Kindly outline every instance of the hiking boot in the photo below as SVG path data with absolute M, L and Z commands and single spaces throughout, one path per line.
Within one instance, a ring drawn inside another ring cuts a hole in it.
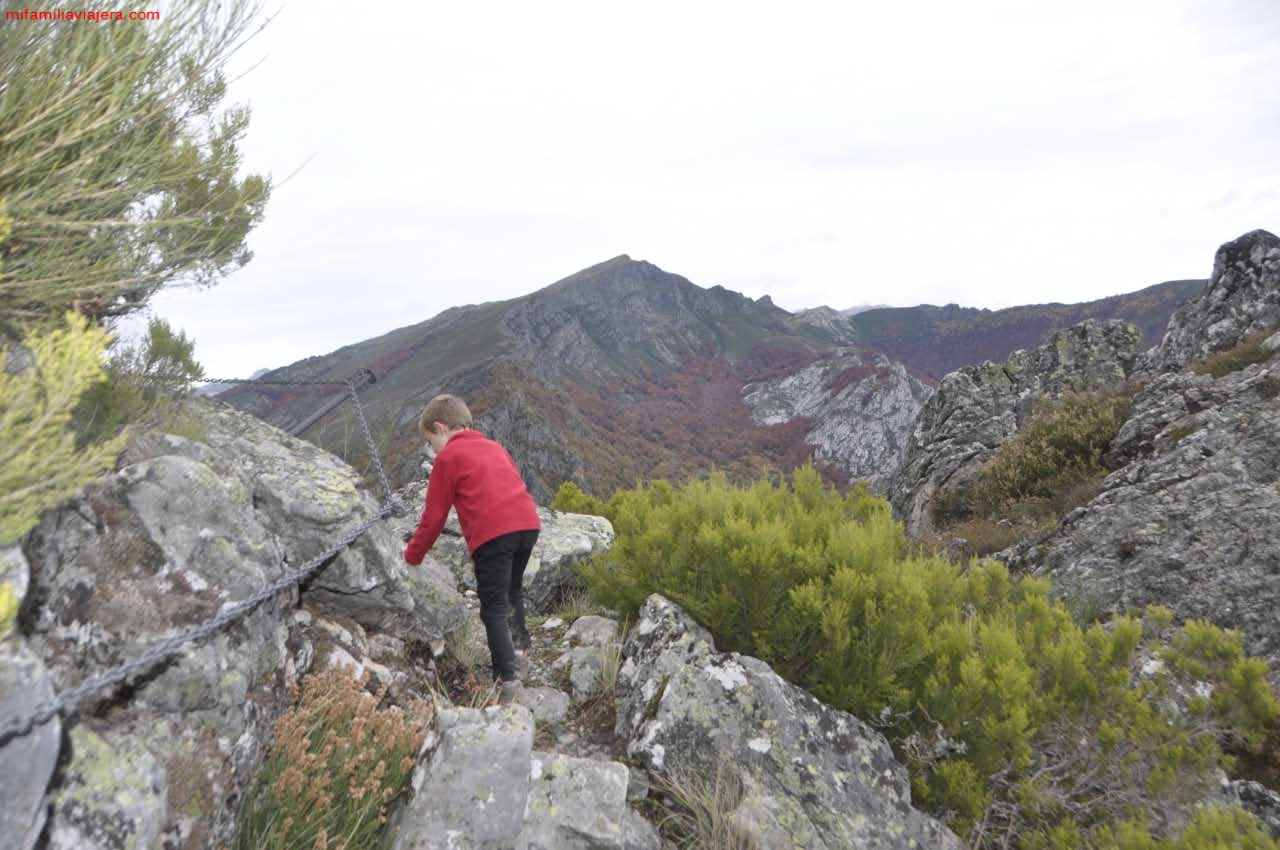
M 523 692 L 523 687 L 520 679 L 514 679 L 510 681 L 502 682 L 499 689 L 499 705 L 506 705 L 516 702 Z
M 512 642 L 515 650 L 520 653 L 527 653 L 531 647 L 531 637 L 526 627 L 521 626 L 511 625 L 511 632 Z

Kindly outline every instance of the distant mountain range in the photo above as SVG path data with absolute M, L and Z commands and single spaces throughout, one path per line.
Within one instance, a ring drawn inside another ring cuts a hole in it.
M 504 301 L 451 308 L 430 319 L 269 372 L 271 378 L 343 379 L 362 366 L 373 370 L 378 380 L 360 393 L 397 483 L 420 473 L 421 441 L 414 428 L 424 401 L 440 391 L 459 394 L 471 405 L 478 427 L 508 445 L 539 500 L 547 500 L 562 481 L 572 479 L 600 495 L 641 478 L 682 478 L 716 465 L 735 475 L 795 465 L 810 455 L 804 420 L 758 425 L 742 398 L 745 385 L 792 375 L 826 358 L 875 357 L 882 352 L 928 384 L 957 367 L 985 359 L 1002 360 L 1014 349 L 1034 347 L 1050 332 L 1089 317 L 1130 319 L 1155 343 L 1174 308 L 1205 282 L 1183 280 L 1080 305 L 1047 304 L 995 311 L 956 307 L 852 308 L 844 314 L 829 307 L 790 313 L 774 305 L 768 296 L 754 300 L 719 286 L 704 288 L 647 262 L 623 255 L 586 269 L 528 295 Z M 279 389 L 235 386 L 218 396 L 280 426 L 296 425 L 332 394 L 305 387 Z M 302 434 L 360 466 L 368 462 L 349 405 L 343 405 Z M 873 380 L 877 370 L 867 368 L 859 379 Z

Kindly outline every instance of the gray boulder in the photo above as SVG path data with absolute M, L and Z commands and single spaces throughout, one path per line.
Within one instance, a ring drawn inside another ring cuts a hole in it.
M 627 768 L 619 763 L 577 758 L 555 753 L 534 752 L 531 759 L 530 791 L 525 811 L 524 839 L 528 850 L 623 850 L 627 809 L 626 794 L 629 778 Z
M 1280 238 L 1264 230 L 1255 230 L 1221 246 L 1216 253 L 1212 276 L 1204 291 L 1175 310 L 1161 343 L 1142 356 L 1136 371 L 1145 377 L 1163 371 L 1176 370 L 1216 353 L 1234 348 L 1251 335 L 1280 326 Z
M 846 347 L 834 355 L 819 360 L 790 375 L 744 386 L 741 392 L 757 425 L 776 425 L 803 418 L 810 420 L 803 441 L 813 447 L 813 460 L 847 473 L 851 478 L 865 480 L 873 493 L 885 493 L 891 473 L 901 462 L 913 424 L 933 389 L 910 373 L 904 365 L 879 354 Z
M 62 728 L 60 719 L 56 716 L 7 741 L 0 740 L 0 798 L 6 802 L 0 809 L 0 833 L 17 850 L 31 850 L 42 831 L 46 818 L 44 791 L 52 775 L 60 750 Z M 30 583 L 27 561 L 18 546 L 0 548 L 0 722 L 28 714 L 54 697 L 53 687 L 45 666 L 17 630 L 16 616 Z
M 524 827 L 524 816 L 531 785 L 530 768 L 534 727 L 532 716 L 524 706 L 513 705 L 480 710 L 467 708 L 445 709 L 437 714 L 438 743 L 427 759 L 420 758 L 412 779 L 413 796 L 391 824 L 392 850 L 496 850 L 525 846 L 519 840 Z
M 853 716 L 829 707 L 781 679 L 762 661 L 733 653 L 717 653 L 709 634 L 672 602 L 655 595 L 647 600 L 625 646 L 619 681 L 616 734 L 627 741 L 627 752 L 654 773 L 686 781 L 695 776 L 708 782 L 725 773 L 739 791 L 731 815 L 739 829 L 763 848 L 962 848 L 962 844 L 944 825 L 912 808 L 908 778 L 883 736 Z
M 550 752 L 532 751 L 534 718 L 522 704 L 482 709 L 457 708 L 440 711 L 436 728 L 424 744 L 430 755 L 419 760 L 412 779 L 413 794 L 393 817 L 390 832 L 392 850 L 623 850 L 626 844 L 628 769 L 620 763 L 577 758 Z M 632 824 L 631 833 L 643 839 L 645 833 Z
M 210 619 L 327 548 L 342 532 L 376 513 L 375 500 L 357 489 L 355 472 L 327 454 L 215 401 L 192 406 L 209 430 L 204 443 L 154 432 L 135 435 L 114 471 L 44 518 L 22 544 L 31 566 L 30 645 L 47 667 L 56 690 L 64 691 L 109 667 L 136 657 L 159 641 Z M 112 709 L 72 725 L 69 759 L 51 793 L 50 850 L 158 846 L 215 847 L 231 842 L 240 799 L 254 775 L 276 719 L 286 706 L 286 685 L 312 664 L 315 648 L 294 616 L 297 591 L 280 593 L 238 620 L 142 674 L 128 692 L 99 694 L 79 711 L 83 718 L 98 704 Z M 461 618 L 465 609 L 446 572 L 417 582 L 400 559 L 400 547 L 388 522 L 381 522 L 330 562 L 302 593 L 317 611 L 340 612 L 354 622 L 405 638 L 431 638 Z
M 889 488 L 890 502 L 911 536 L 924 536 L 935 530 L 931 508 L 942 492 L 973 481 L 1001 444 L 1022 429 L 1039 399 L 1059 396 L 1066 391 L 1090 391 L 1124 384 L 1137 358 L 1141 332 L 1135 325 L 1119 320 L 1089 320 L 1051 335 L 1043 345 L 1031 350 L 1016 350 L 1003 365 L 988 361 L 979 366 L 966 367 L 946 375 L 934 395 L 925 404 L 913 428 L 901 467 L 895 472 Z

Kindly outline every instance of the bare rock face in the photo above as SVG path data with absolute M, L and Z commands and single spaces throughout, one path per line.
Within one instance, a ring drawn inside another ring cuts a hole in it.
M 1200 618 L 1243 630 L 1249 652 L 1280 659 L 1280 627 L 1274 614 L 1280 604 L 1280 357 L 1218 378 L 1175 371 L 1155 378 L 1135 397 L 1133 410 L 1111 449 L 1112 460 L 1122 466 L 1106 478 L 1099 493 L 1089 504 L 1067 515 L 1054 533 L 1036 543 L 1015 547 L 996 556 L 1013 566 L 1052 576 L 1056 591 L 1107 611 L 1154 603 L 1170 607 L 1179 618 Z
M 714 781 L 718 773 L 740 789 L 731 816 L 736 826 L 760 847 L 857 848 L 962 848 L 961 841 L 943 825 L 912 807 L 906 769 L 895 759 L 885 737 L 851 715 L 831 708 L 781 679 L 765 663 L 750 657 L 716 651 L 711 636 L 676 605 L 657 595 L 648 598 L 624 647 L 623 665 L 619 674 L 616 734 L 627 741 L 627 752 L 653 773 Z
M 1234 346 L 1280 322 L 1280 238 L 1257 230 L 1219 248 L 1212 279 L 1204 291 L 1177 311 L 1161 344 L 1143 355 L 1140 365 L 1146 382 L 1110 450 L 1107 462 L 1115 471 L 1104 480 L 1100 493 L 1087 505 L 1067 515 L 1053 533 L 1040 540 L 1021 544 L 996 555 L 1012 566 L 1050 576 L 1058 592 L 1103 611 L 1148 604 L 1167 605 L 1180 619 L 1199 618 L 1243 631 L 1248 652 L 1280 660 L 1280 629 L 1274 613 L 1280 602 L 1280 422 L 1280 340 L 1273 334 L 1262 347 L 1271 357 L 1217 378 L 1178 370 L 1183 366 Z
M 393 850 L 507 850 L 629 850 L 628 837 L 635 829 L 625 800 L 629 778 L 627 768 L 619 762 L 578 758 L 533 749 L 534 718 L 523 705 L 484 708 L 449 708 L 438 714 L 437 729 L 427 742 L 428 755 L 420 760 L 413 777 L 413 794 L 392 819 L 390 833 Z
M 1212 277 L 1203 292 L 1180 307 L 1171 318 L 1166 332 L 1160 344 L 1144 354 L 1138 366 L 1138 372 L 1144 376 L 1160 372 L 1180 369 L 1193 362 L 1235 347 L 1251 335 L 1280 327 L 1280 238 L 1264 230 L 1255 230 L 1221 246 L 1216 253 Z
M 205 443 L 153 432 L 135 436 L 115 471 L 87 488 L 83 494 L 44 516 L 22 545 L 31 570 L 30 597 L 24 607 L 23 634 L 60 693 L 210 618 L 328 549 L 345 531 L 376 515 L 376 501 L 357 487 L 357 473 L 330 455 L 215 401 L 197 407 L 209 431 Z M 274 721 L 286 706 L 286 688 L 315 656 L 295 614 L 297 591 L 285 591 L 141 675 L 131 689 L 98 695 L 70 721 L 65 765 L 47 794 L 52 806 L 47 832 L 49 850 L 174 847 L 214 848 L 231 843 L 241 796 L 257 770 Z M 390 522 L 382 521 L 328 562 L 302 592 L 311 607 L 399 640 L 437 638 L 460 621 L 466 610 L 446 570 L 409 572 Z
M 60 719 L 55 717 L 7 742 L 0 740 L 0 799 L 5 803 L 0 809 L 0 834 L 17 850 L 32 850 L 44 827 L 47 809 L 43 792 L 52 775 L 59 753 L 62 728 Z M 0 547 L 0 720 L 26 715 L 55 695 L 46 667 L 17 629 L 16 616 L 29 585 L 29 569 L 20 547 Z
M 944 377 L 936 393 L 927 401 L 913 428 L 903 461 L 893 477 L 889 489 L 891 504 L 911 535 L 926 535 L 935 530 L 930 509 L 940 492 L 972 481 L 999 446 L 1022 428 L 1040 398 L 1056 397 L 1067 391 L 1089 391 L 1123 384 L 1133 369 L 1141 334 L 1136 326 L 1120 320 L 1089 320 L 1054 334 L 1039 348 L 1015 351 L 1002 366 L 988 361 L 979 366 L 965 367 Z
M 814 460 L 846 472 L 851 478 L 865 480 L 873 493 L 886 492 L 890 474 L 900 463 L 913 424 L 933 389 L 909 373 L 904 365 L 879 354 L 870 354 L 847 348 L 839 354 L 818 361 L 791 375 L 745 386 L 742 393 L 756 424 L 769 425 L 784 423 L 803 416 L 812 419 L 813 425 L 805 435 L 805 442 L 814 447 Z

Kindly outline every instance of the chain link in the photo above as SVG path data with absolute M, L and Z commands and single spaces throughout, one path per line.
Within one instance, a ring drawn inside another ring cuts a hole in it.
M 329 386 L 340 387 L 350 385 L 351 381 L 322 381 L 297 379 L 293 380 L 285 379 L 242 379 L 201 378 L 193 380 L 198 383 L 241 384 L 253 384 L 267 386 Z
M 401 514 L 403 507 L 399 496 L 393 493 L 361 404 L 354 377 L 346 382 L 266 382 L 249 379 L 236 379 L 222 383 L 278 383 L 288 385 L 329 385 L 346 386 L 350 393 L 381 482 L 388 496 L 373 516 L 348 531 L 341 539 L 297 569 L 284 575 L 245 599 L 228 606 L 204 623 L 158 642 L 134 659 L 117 665 L 91 677 L 75 687 L 61 693 L 23 714 L 0 722 L 0 748 L 16 737 L 25 736 L 57 715 L 69 716 L 92 695 L 115 688 L 177 652 L 188 644 L 203 639 L 242 617 L 269 598 L 306 580 L 327 561 L 339 553 L 369 529 L 389 516 Z

